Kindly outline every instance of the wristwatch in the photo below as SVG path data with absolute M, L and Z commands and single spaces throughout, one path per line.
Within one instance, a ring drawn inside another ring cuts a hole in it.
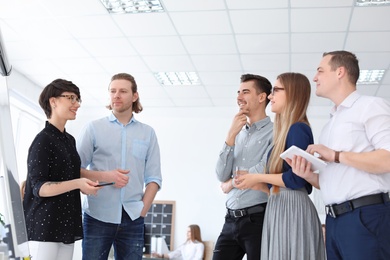
M 339 158 L 341 151 L 335 151 L 335 157 L 334 162 L 336 163 L 340 163 Z

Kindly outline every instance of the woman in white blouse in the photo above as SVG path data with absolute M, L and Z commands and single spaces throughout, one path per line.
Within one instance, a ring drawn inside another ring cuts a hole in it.
M 180 256 L 182 260 L 203 260 L 204 254 L 204 245 L 201 238 L 201 234 L 200 229 L 198 225 L 189 225 L 187 231 L 187 239 L 185 243 L 180 246 L 175 250 L 170 252 L 167 254 L 154 254 L 154 256 L 162 258 L 173 259 L 180 258 Z

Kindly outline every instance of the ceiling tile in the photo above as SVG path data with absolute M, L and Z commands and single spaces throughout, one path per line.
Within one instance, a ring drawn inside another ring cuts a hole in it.
M 184 99 L 195 98 L 197 99 L 202 98 L 209 98 L 208 94 L 202 86 L 196 85 L 198 86 L 165 86 L 164 89 L 169 96 L 173 99 L 184 98 Z
M 301 53 L 297 54 L 293 53 L 291 56 L 291 70 L 294 71 L 300 72 L 310 70 L 308 71 L 313 71 L 315 72 L 319 64 L 322 57 L 323 52 L 319 52 L 317 53 Z
M 239 48 L 239 53 L 244 54 L 249 54 L 270 53 L 285 53 L 289 52 L 290 46 L 290 40 L 288 34 L 255 34 L 257 35 L 249 34 L 242 35 L 236 35 L 238 50 Z
M 354 52 L 389 52 L 390 41 L 385 39 L 390 39 L 390 32 L 350 32 L 345 45 L 345 49 Z
M 113 37 L 118 37 L 123 36 L 122 32 L 119 29 L 108 14 L 106 15 L 83 16 L 73 17 L 62 17 L 58 18 L 58 22 L 62 24 L 74 37 L 79 38 L 89 38 L 100 37 L 104 38 Z
M 359 52 L 354 54 L 358 57 L 360 69 L 386 69 L 390 67 L 390 52 Z
M 93 56 L 98 57 L 111 57 L 126 56 L 137 55 L 137 53 L 125 37 L 121 37 L 119 38 L 110 38 L 88 39 L 80 39 L 79 41 L 82 46 Z
M 38 18 L 49 17 L 50 13 L 44 8 L 42 6 L 39 2 L 35 1 L 27 0 L 0 0 L 0 17 L 3 18 L 24 18 L 33 17 Z
M 202 55 L 193 55 L 192 60 L 197 70 L 202 71 L 234 71 L 241 70 L 241 64 L 239 58 L 235 55 L 206 55 L 208 56 Z
M 161 87 L 154 75 L 149 72 L 139 72 L 133 73 L 130 71 L 126 73 L 128 73 L 132 74 L 132 75 L 135 79 L 137 83 L 138 89 L 139 91 L 143 89 L 143 88 L 147 88 L 151 87 L 153 88 L 157 87 Z
M 25 38 L 24 35 L 19 32 L 16 31 L 9 26 L 11 25 L 8 25 L 9 21 L 6 22 L 0 18 L 0 31 L 3 38 L 4 42 L 11 41 L 11 42 L 23 40 L 21 39 Z
M 214 106 L 211 99 L 207 98 L 187 98 L 189 99 L 179 98 L 181 99 L 177 99 L 173 100 L 173 102 L 176 106 L 181 107 L 207 107 Z
M 226 11 L 210 11 L 206 12 L 185 12 L 171 13 L 170 16 L 178 33 L 184 35 L 191 35 L 214 34 L 227 34 L 232 33 L 228 16 Z
M 164 87 L 159 86 L 157 87 L 142 87 L 138 89 L 139 95 L 141 102 L 145 99 L 158 99 L 156 98 L 166 99 L 170 98 Z
M 108 86 L 110 82 L 111 75 L 107 73 L 71 73 L 67 79 L 71 81 L 77 85 L 83 92 L 89 90 L 90 94 L 97 98 L 102 98 L 100 97 L 108 98 Z
M 38 39 L 42 41 L 48 39 L 71 39 L 72 35 L 66 30 L 53 18 L 26 18 L 22 19 L 15 19 L 8 22 L 8 24 L 12 29 L 12 31 L 17 32 L 21 38 L 28 40 Z
M 181 55 L 182 56 L 144 56 L 143 59 L 152 72 L 185 72 L 194 71 L 194 67 L 189 57 Z
M 68 75 L 62 72 L 57 71 L 55 72 L 50 72 L 50 74 L 30 74 L 26 73 L 24 74 L 26 77 L 27 78 L 43 89 L 46 86 L 51 82 L 56 79 L 60 79 L 58 78 L 64 79 L 68 79 Z M 33 101 L 36 102 L 36 100 Z
M 103 5 L 100 0 L 68 0 L 64 1 L 54 0 L 40 0 L 41 3 L 49 12 L 55 16 L 76 16 L 85 15 L 108 14 L 108 12 Z
M 230 54 L 237 53 L 236 43 L 233 35 L 206 35 L 204 36 L 182 36 L 181 38 L 185 46 L 185 47 L 189 54 L 196 54 L 194 55 L 202 54 Z
M 32 59 L 30 60 L 13 60 L 15 61 L 11 64 L 13 67 L 20 68 L 18 69 L 22 74 L 33 75 L 51 75 L 49 74 L 55 75 L 64 74 L 64 72 L 57 67 L 52 61 L 44 59 Z
M 387 84 L 382 85 L 378 90 L 377 95 L 384 98 L 388 99 L 390 103 L 390 80 L 387 80 Z
M 212 99 L 219 99 L 217 98 L 225 99 L 229 99 L 235 103 L 236 101 L 237 96 L 237 92 L 239 88 L 239 84 L 235 85 L 217 86 L 209 86 L 205 88 L 207 92 Z
M 235 100 L 234 99 L 226 98 L 214 98 L 213 97 L 212 102 L 215 106 L 222 107 L 237 107 L 237 104 Z
M 240 78 L 243 73 L 240 71 L 219 72 L 218 71 L 212 72 L 201 71 L 199 72 L 199 76 L 200 78 L 202 83 L 209 86 L 218 85 L 216 86 L 227 85 L 232 85 L 232 84 L 237 86 L 237 90 L 240 83 Z
M 140 72 L 145 72 L 150 70 L 145 66 L 145 65 L 144 61 L 140 58 L 136 56 L 128 56 L 126 57 L 97 57 L 96 59 L 103 68 L 109 73 L 113 75 L 118 73 L 125 72 L 131 73 Z
M 377 7 L 358 7 L 354 9 L 353 15 L 350 24 L 350 31 L 361 31 L 363 32 L 368 31 L 390 31 L 390 20 L 389 16 L 390 12 L 390 6 L 379 6 Z M 368 20 L 367 17 L 371 17 Z
M 159 37 L 130 37 L 129 39 L 136 50 L 140 55 L 180 55 L 187 54 L 180 39 L 178 36 L 161 36 Z
M 176 31 L 169 17 L 166 13 L 148 13 L 144 14 L 133 14 L 117 15 L 113 15 L 112 18 L 116 23 L 123 33 L 128 36 L 148 36 L 171 35 L 176 35 Z
M 375 96 L 379 86 L 377 85 L 372 85 L 358 84 L 357 86 L 357 90 L 358 90 L 360 94 L 372 96 Z
M 289 54 L 264 54 L 262 55 L 241 55 L 242 63 L 245 71 L 253 71 L 256 75 L 256 72 L 261 74 L 264 71 L 276 71 L 279 73 L 291 70 L 290 69 L 289 62 Z
M 35 39 L 32 43 L 34 48 L 35 55 L 39 57 L 51 59 L 56 58 L 85 58 L 91 56 L 87 52 L 77 41 L 73 40 L 50 40 L 40 41 L 39 39 Z
M 7 52 L 7 57 L 12 65 L 13 61 L 22 59 L 24 60 L 35 59 L 40 57 L 40 55 L 36 50 L 34 45 L 27 41 L 23 41 L 7 42 L 5 40 L 5 49 Z
M 290 0 L 291 8 L 302 7 L 306 8 L 309 7 L 350 7 L 354 5 L 355 0 L 332 0 L 322 1 L 302 0 Z
M 233 0 L 226 0 L 226 3 L 229 9 L 244 9 L 249 10 L 258 9 L 265 8 L 263 9 L 280 8 L 287 8 L 289 4 L 289 0 L 276 0 L 268 1 L 248 0 L 239 0 L 241 1 Z
M 99 73 L 103 73 L 104 69 L 98 64 L 94 58 L 74 58 L 70 59 L 57 59 L 52 61 L 60 70 L 65 71 L 69 74 L 80 74 Z
M 276 9 L 274 10 L 234 10 L 229 12 L 232 23 L 233 29 L 236 34 L 261 33 L 285 33 L 289 31 L 289 17 L 287 9 Z M 277 22 L 272 22 L 275 21 L 275 17 L 277 17 Z
M 172 0 L 163 0 L 162 2 L 165 9 L 170 12 L 175 11 L 175 12 L 180 11 L 196 11 L 215 10 L 220 10 L 225 8 L 225 5 L 224 0 L 202 1 L 194 1 Z
M 291 52 L 323 52 L 332 50 L 336 50 L 343 49 L 343 48 L 346 35 L 343 31 L 343 33 L 291 33 Z
M 389 86 L 387 85 L 390 85 L 390 74 L 388 70 L 386 74 L 385 72 L 384 79 L 383 77 L 382 82 L 385 86 L 384 87 L 389 90 L 390 90 Z
M 149 108 L 158 107 L 174 107 L 175 105 L 171 99 L 156 98 L 154 99 L 142 99 L 142 106 L 147 109 Z
M 348 27 L 351 13 L 351 8 L 319 8 L 315 9 L 291 9 L 291 32 L 339 32 L 346 31 Z M 335 17 L 335 19 L 328 19 L 331 17 Z

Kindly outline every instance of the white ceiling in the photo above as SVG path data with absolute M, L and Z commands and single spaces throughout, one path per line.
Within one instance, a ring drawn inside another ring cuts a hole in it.
M 139 89 L 141 101 L 145 107 L 166 108 L 203 107 L 236 107 L 235 99 L 241 73 L 252 73 L 266 76 L 272 83 L 278 74 L 289 71 L 300 72 L 312 79 L 323 52 L 344 49 L 354 52 L 360 60 L 361 69 L 386 69 L 385 76 L 380 85 L 362 85 L 357 88 L 364 94 L 381 96 L 390 99 L 390 6 L 380 7 L 354 7 L 354 0 L 329 0 L 325 1 L 299 0 L 162 0 L 165 12 L 161 13 L 131 14 L 112 15 L 107 12 L 99 0 L 0 0 L 0 27 L 11 66 L 42 88 L 57 77 L 70 80 L 80 87 L 84 107 L 103 107 L 107 101 L 106 88 L 112 75 L 121 72 L 127 72 L 135 76 Z M 161 86 L 154 77 L 153 72 L 194 71 L 200 76 L 201 86 Z M 311 106 L 329 106 L 331 102 L 313 95 Z

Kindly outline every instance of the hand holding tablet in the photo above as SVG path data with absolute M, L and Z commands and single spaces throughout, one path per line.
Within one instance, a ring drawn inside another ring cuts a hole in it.
M 327 164 L 326 162 L 305 151 L 298 147 L 293 145 L 288 149 L 281 154 L 280 156 L 283 160 L 287 158 L 292 159 L 294 155 L 303 157 L 304 158 L 311 163 L 311 169 L 315 172 L 324 168 Z

